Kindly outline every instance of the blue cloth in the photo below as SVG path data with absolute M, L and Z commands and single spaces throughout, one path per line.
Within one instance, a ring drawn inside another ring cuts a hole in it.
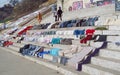
M 61 38 L 52 38 L 52 40 L 51 44 L 60 44 L 60 42 Z
M 66 26 L 68 27 L 73 27 L 73 23 L 71 23 Z
M 27 45 L 26 44 L 23 48 L 22 53 L 24 55 L 34 56 L 35 52 L 39 50 L 41 47 L 39 46 L 34 45 L 30 44 Z M 25 49 L 25 47 L 26 47 L 26 48 Z
M 71 23 L 76 23 L 76 20 L 71 20 Z
M 71 21 L 67 21 L 60 23 L 60 28 L 64 28 L 68 26 L 67 25 L 71 23 Z
M 85 34 L 85 30 L 74 30 L 74 36 L 75 34 L 77 38 L 78 36 L 79 35 L 84 35 Z
M 36 55 L 39 57 L 43 58 L 44 54 L 50 54 L 50 51 L 42 51 L 44 52 L 40 52 Z
M 59 54 L 59 50 L 61 49 L 57 48 L 54 48 L 50 50 L 50 55 L 54 56 L 58 56 Z

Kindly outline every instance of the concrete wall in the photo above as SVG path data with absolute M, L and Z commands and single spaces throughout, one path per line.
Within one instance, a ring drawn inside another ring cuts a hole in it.
M 93 4 L 95 5 L 91 4 L 91 1 L 93 0 L 59 0 L 57 0 L 57 4 L 59 8 L 60 5 L 62 7 L 64 11 L 69 11 L 72 7 L 72 10 L 78 10 L 83 8 L 87 8 L 96 6 L 96 2 L 98 1 L 102 1 L 100 0 L 94 0 L 93 1 L 92 3 L 95 3 Z

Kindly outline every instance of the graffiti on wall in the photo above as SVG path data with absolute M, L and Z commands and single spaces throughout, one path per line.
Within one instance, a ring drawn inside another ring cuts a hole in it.
M 85 8 L 90 8 L 91 7 L 91 3 L 85 3 L 84 6 L 85 4 Z
M 83 1 L 75 1 L 77 2 L 73 2 L 72 7 L 73 10 L 78 10 L 83 8 Z
M 110 4 L 115 3 L 115 0 L 104 0 L 102 1 L 97 1 L 97 6 L 101 6 Z
M 70 11 L 82 9 L 84 4 L 85 8 L 89 8 L 95 6 L 101 6 L 115 3 L 115 0 L 98 0 L 100 1 L 89 0 L 89 2 L 88 3 L 84 3 L 83 5 L 83 2 L 85 0 L 79 0 L 81 1 L 77 1 L 73 2 L 71 6 L 69 6 L 68 10 Z

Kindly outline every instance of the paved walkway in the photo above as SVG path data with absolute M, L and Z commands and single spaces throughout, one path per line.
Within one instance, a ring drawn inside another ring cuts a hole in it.
M 62 75 L 56 72 L 58 71 L 55 71 L 48 68 L 38 64 L 30 61 L 18 56 L 16 56 L 12 54 L 1 49 L 0 50 L 0 75 Z

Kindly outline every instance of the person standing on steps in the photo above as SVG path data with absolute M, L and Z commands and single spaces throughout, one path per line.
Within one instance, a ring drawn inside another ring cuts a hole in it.
M 39 13 L 37 17 L 39 23 L 39 25 L 42 19 L 42 16 L 40 12 Z
M 62 20 L 62 14 L 63 12 L 60 6 L 59 9 L 57 12 L 58 18 L 58 22 L 60 18 L 61 22 Z
M 56 22 L 57 20 L 57 8 L 56 4 L 53 4 L 51 8 L 53 15 L 53 16 L 55 19 Z
M 55 21 L 57 21 L 57 11 L 55 11 L 54 16 L 55 17 Z

